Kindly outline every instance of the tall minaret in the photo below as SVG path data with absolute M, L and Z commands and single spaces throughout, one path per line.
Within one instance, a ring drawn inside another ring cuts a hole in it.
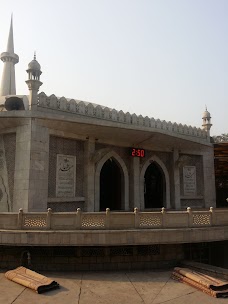
M 13 31 L 13 24 L 12 15 L 11 17 L 11 21 L 9 34 L 6 52 L 1 53 L 0 58 L 3 62 L 4 63 L 2 77 L 0 89 L 0 96 L 12 95 L 16 95 L 15 71 L 14 65 L 19 62 L 19 57 L 14 52 Z

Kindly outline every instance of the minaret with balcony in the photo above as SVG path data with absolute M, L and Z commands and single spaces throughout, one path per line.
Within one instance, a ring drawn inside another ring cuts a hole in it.
M 34 54 L 34 59 L 28 64 L 28 68 L 26 71 L 28 74 L 28 79 L 26 82 L 26 83 L 28 86 L 30 92 L 29 101 L 31 108 L 32 109 L 36 109 L 38 99 L 37 97 L 39 89 L 42 84 L 42 83 L 40 80 L 40 75 L 42 74 L 41 67 L 37 60 L 36 59 L 36 54 Z
M 203 116 L 202 118 L 203 122 L 202 126 L 203 130 L 205 130 L 207 133 L 209 137 L 210 135 L 210 130 L 212 125 L 211 122 L 211 116 L 209 112 L 207 110 L 207 106 L 204 112 L 203 111 Z

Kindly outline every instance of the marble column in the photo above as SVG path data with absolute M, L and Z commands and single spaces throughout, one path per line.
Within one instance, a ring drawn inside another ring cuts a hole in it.
M 29 187 L 30 165 L 30 157 L 31 135 L 31 119 L 28 124 L 22 126 L 18 126 L 16 130 L 16 145 L 15 162 L 14 183 L 13 206 L 13 211 L 16 212 L 21 208 L 25 211 L 28 211 L 28 203 Z
M 214 152 L 213 147 L 209 147 L 207 152 L 203 155 L 203 166 L 204 186 L 204 194 L 205 208 L 216 207 L 216 201 L 215 182 L 214 163 Z
M 21 207 L 25 211 L 46 211 L 47 207 L 48 187 L 48 171 L 49 149 L 49 134 L 48 129 L 37 124 L 35 119 L 31 119 L 27 125 L 17 127 L 16 136 L 16 156 L 15 163 L 14 186 L 14 194 L 13 211 L 18 211 Z
M 130 207 L 133 211 L 133 208 L 137 207 L 137 208 L 141 209 L 140 202 L 140 158 L 138 157 L 132 157 L 131 160 L 131 167 L 130 186 L 130 203 L 131 201 Z
M 174 183 L 174 197 L 175 209 L 181 209 L 180 192 L 180 172 L 179 167 L 177 162 L 179 157 L 179 150 L 174 148 L 173 155 L 173 165 Z
M 41 126 L 36 123 L 36 120 L 32 120 L 31 133 L 30 159 L 30 169 L 29 188 L 28 207 L 29 211 L 47 211 L 48 186 L 48 181 L 49 159 L 49 132 L 48 128 Z
M 9 187 L 8 180 L 8 174 L 6 162 L 5 151 L 3 136 L 1 134 L 0 137 L 0 212 L 8 212 L 12 211 L 12 203 L 10 197 Z
M 84 148 L 84 165 L 85 163 L 84 169 L 85 167 L 84 176 L 84 185 L 85 207 L 85 211 L 90 212 L 96 211 L 95 210 L 95 167 L 94 163 L 91 159 L 95 151 L 95 139 L 91 138 L 89 138 L 89 139 L 85 141 Z

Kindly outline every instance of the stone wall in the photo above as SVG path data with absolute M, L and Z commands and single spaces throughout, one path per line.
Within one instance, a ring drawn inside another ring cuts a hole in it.
M 58 137 L 54 136 L 50 136 L 49 155 L 49 167 L 48 190 L 48 198 L 52 198 L 52 202 L 48 201 L 48 207 L 52 208 L 55 211 L 75 211 L 79 207 L 83 209 L 83 201 L 72 201 L 72 197 L 68 202 L 65 198 L 61 203 L 61 198 L 56 198 L 56 175 L 57 158 L 57 154 L 70 155 L 76 156 L 76 173 L 75 194 L 75 198 L 84 197 L 84 191 L 83 187 L 84 179 L 84 142 L 76 140 Z M 54 197 L 56 200 L 54 202 Z
M 50 136 L 49 174 L 48 201 L 48 207 L 53 209 L 55 211 L 74 211 L 78 208 L 80 208 L 84 211 L 88 210 L 85 204 L 86 196 L 85 189 L 86 185 L 85 174 L 85 159 L 84 155 L 85 151 L 85 146 L 83 141 L 57 137 L 55 136 Z M 138 161 L 138 178 L 133 172 L 133 159 L 130 155 L 128 147 L 121 147 L 100 143 L 95 143 L 95 153 L 99 153 L 100 150 L 102 155 L 92 160 L 94 161 L 95 169 L 101 159 L 110 151 L 117 153 L 123 161 L 126 166 L 129 179 L 129 209 L 124 210 L 131 210 L 135 207 L 143 206 L 142 184 L 140 187 L 140 174 L 144 164 L 152 158 L 155 157 L 159 159 L 166 169 L 169 180 L 169 189 L 166 183 L 166 192 L 170 191 L 170 208 L 176 208 L 174 188 L 174 166 L 173 153 L 171 152 L 152 151 L 146 150 L 145 153 L 145 158 L 140 158 Z M 199 155 L 185 154 L 180 154 L 179 157 L 178 164 L 180 180 L 180 208 L 185 208 L 189 206 L 194 208 L 205 208 L 204 193 L 205 192 L 204 185 L 203 156 Z M 64 198 L 62 201 L 61 198 L 56 198 L 56 174 L 57 154 L 70 155 L 76 156 L 76 175 L 75 200 Z M 195 167 L 196 175 L 196 193 L 193 195 L 186 195 L 184 192 L 183 167 Z M 132 193 L 136 191 L 133 187 L 137 187 L 139 198 L 135 200 Z M 167 207 L 165 199 L 167 199 L 164 193 L 164 206 Z M 133 175 L 136 180 L 133 180 Z
M 154 269 L 169 268 L 177 265 L 178 262 L 184 258 L 183 245 L 151 245 L 147 246 L 123 246 L 101 247 L 92 246 L 90 247 L 12 247 L 0 247 L 0 268 L 9 269 L 20 266 L 21 264 L 28 268 L 27 255 L 27 250 L 31 255 L 31 259 L 32 269 L 36 271 L 42 271 L 47 270 L 56 271 L 80 271 L 89 270 L 93 271 L 104 270 L 117 270 Z
M 143 200 L 143 193 L 138 193 L 138 199 L 135 205 L 134 203 L 133 194 L 136 190 L 133 188 L 137 186 L 138 192 L 144 191 L 140 188 L 140 175 L 144 164 L 152 158 L 156 157 L 163 163 L 167 170 L 169 175 L 171 191 L 173 191 L 173 182 L 172 177 L 173 173 L 172 160 L 172 153 L 156 151 L 145 150 L 145 157 L 138 159 L 139 170 L 136 177 L 137 181 L 138 182 L 134 182 L 133 177 L 134 166 L 133 163 L 133 159 L 130 155 L 129 148 L 127 147 L 120 147 L 109 145 L 97 143 L 96 146 L 96 151 L 103 149 L 109 149 L 109 150 L 117 153 L 121 158 L 124 162 L 126 166 L 128 171 L 129 181 L 130 182 L 129 187 L 129 206 L 132 211 L 134 207 L 138 207 L 139 205 L 143 205 L 143 201 L 139 203 L 139 200 Z M 165 203 L 166 197 L 164 192 L 164 206 L 166 206 L 166 201 Z M 175 205 L 174 200 L 170 202 L 173 206 Z M 166 184 L 165 192 L 169 190 Z M 164 184 L 165 182 L 165 176 L 164 178 Z M 162 167 L 161 170 L 162 172 Z
M 221 267 L 227 267 L 227 258 L 226 254 L 228 246 L 228 241 L 220 242 L 196 243 L 165 245 L 120 246 L 102 247 L 93 246 L 89 247 L 65 246 L 67 247 L 55 246 L 50 247 L 44 246 L 0 246 L 0 269 L 11 269 L 22 265 L 28 268 L 27 252 L 31 253 L 31 268 L 36 271 L 83 271 L 88 270 L 92 271 L 113 270 L 139 270 L 172 268 L 178 265 L 181 260 L 186 259 L 192 261 L 204 263 Z M 218 257 L 218 247 L 219 249 L 219 260 Z
M 16 133 L 12 133 L 8 134 L 4 134 L 3 137 L 5 152 L 6 163 L 8 175 L 8 181 L 9 191 L 11 203 L 11 205 L 13 201 L 14 181 L 15 164 L 15 160 L 16 140 Z
M 96 151 L 97 151 L 101 149 L 108 148 L 113 151 L 117 153 L 123 160 L 128 170 L 129 173 L 130 169 L 130 161 L 129 148 L 114 146 L 106 144 L 96 143 L 95 147 Z
M 193 208 L 195 207 L 198 208 L 203 208 L 205 207 L 204 202 L 204 186 L 203 165 L 203 161 L 202 156 L 198 155 L 197 155 L 180 154 L 180 159 L 183 159 L 183 162 L 179 164 L 180 184 L 181 206 L 182 207 L 184 208 L 189 206 Z M 184 166 L 194 166 L 196 171 L 196 191 L 195 195 L 184 195 L 184 187 L 183 170 Z
M 53 211 L 58 212 L 75 212 L 79 207 L 81 210 L 85 210 L 85 205 L 84 201 L 74 201 L 72 202 L 48 202 L 47 204 L 47 208 L 51 208 Z

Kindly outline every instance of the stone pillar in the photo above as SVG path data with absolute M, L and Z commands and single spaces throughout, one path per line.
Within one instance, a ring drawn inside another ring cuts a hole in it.
M 131 167 L 130 186 L 130 199 L 131 205 L 130 203 L 130 208 L 135 208 L 136 206 L 139 210 L 141 209 L 140 202 L 140 158 L 138 157 L 132 157 L 131 160 Z
M 16 212 L 21 208 L 25 211 L 28 211 L 28 202 L 29 186 L 30 164 L 30 156 L 31 134 L 31 121 L 26 125 L 18 126 L 16 132 L 16 143 L 15 164 L 14 183 L 13 206 L 13 211 Z
M 95 211 L 95 167 L 94 163 L 91 159 L 95 151 L 95 139 L 91 138 L 89 138 L 86 142 L 85 140 L 84 149 L 84 169 L 85 167 L 84 176 L 84 188 L 85 204 L 85 208 L 87 212 L 91 212 Z
M 5 151 L 4 143 L 2 134 L 1 136 L 0 134 L 0 212 L 11 212 L 12 210 L 12 203 L 10 197 L 8 179 L 8 175 L 6 162 Z
M 31 79 L 26 81 L 27 84 L 29 89 L 29 103 L 31 107 L 32 110 L 36 110 L 37 108 L 38 98 L 38 94 L 39 88 L 42 84 L 43 83 L 38 80 L 35 80 Z
M 38 125 L 35 120 L 32 120 L 31 134 L 30 155 L 30 169 L 29 188 L 28 207 L 29 211 L 47 211 L 48 186 L 49 149 L 49 132 L 48 128 Z
M 173 155 L 173 162 L 174 186 L 174 195 L 175 209 L 181 209 L 180 192 L 180 172 L 178 164 L 179 153 L 178 149 L 174 148 Z
M 16 136 L 16 156 L 15 163 L 14 186 L 14 194 L 13 211 L 18 211 L 21 207 L 25 211 L 46 211 L 47 207 L 48 187 L 48 171 L 49 149 L 49 133 L 47 128 L 38 125 L 35 120 L 31 119 L 27 125 L 17 127 Z
M 209 147 L 207 152 L 203 155 L 203 166 L 204 186 L 204 194 L 205 208 L 214 207 L 216 207 L 216 201 L 215 182 L 214 163 L 214 152 L 213 147 Z
M 29 93 L 29 102 L 32 110 L 36 110 L 37 108 L 37 103 L 38 99 L 37 96 L 38 96 L 38 92 L 33 90 L 30 90 Z

